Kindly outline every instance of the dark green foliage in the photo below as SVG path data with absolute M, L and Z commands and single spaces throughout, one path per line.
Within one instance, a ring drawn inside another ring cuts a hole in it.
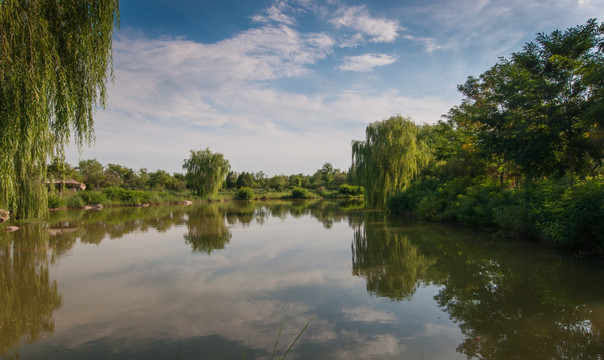
M 251 188 L 247 187 L 243 187 L 241 188 L 235 192 L 234 197 L 233 195 L 234 200 L 242 201 L 246 201 L 253 200 L 254 198 L 254 192 Z
M 66 199 L 66 206 L 70 208 L 80 208 L 85 206 L 86 205 L 82 199 L 79 196 L 75 195 L 77 196 L 72 196 Z
M 439 221 L 452 220 L 462 224 L 476 227 L 497 229 L 510 236 L 517 238 L 547 239 L 562 247 L 591 251 L 604 251 L 604 184 L 600 181 L 591 181 L 571 187 L 546 181 L 535 183 L 528 187 L 519 189 L 500 186 L 488 180 L 470 182 L 459 179 L 442 184 L 437 183 L 433 178 L 422 182 L 416 182 L 405 191 L 397 193 L 389 198 L 388 207 L 390 211 L 400 213 L 412 213 L 420 218 Z
M 103 189 L 103 193 L 108 200 L 116 201 L 122 204 L 131 205 L 135 205 L 155 203 L 158 201 L 151 193 L 138 190 L 128 190 L 118 187 L 111 187 Z
M 291 197 L 295 199 L 306 199 L 311 197 L 309 190 L 302 188 L 297 187 L 292 190 Z
M 98 204 L 105 204 L 107 198 L 105 194 L 106 193 L 95 191 L 84 191 L 78 194 L 78 196 L 83 200 L 85 204 L 89 205 Z
M 251 173 L 245 172 L 243 172 L 237 176 L 236 187 L 238 188 L 245 187 L 249 187 L 251 188 L 255 186 L 254 175 Z
M 348 184 L 343 184 L 338 187 L 338 193 L 339 195 L 355 197 L 353 196 L 359 196 L 363 195 L 365 189 L 361 186 L 356 186 Z
M 560 197 L 548 198 L 542 206 L 540 220 L 536 225 L 543 234 L 560 246 L 604 252 L 604 183 L 587 182 L 565 190 Z
M 53 209 L 60 208 L 66 206 L 66 203 L 65 198 L 55 195 L 49 195 L 48 198 L 48 207 L 49 209 Z

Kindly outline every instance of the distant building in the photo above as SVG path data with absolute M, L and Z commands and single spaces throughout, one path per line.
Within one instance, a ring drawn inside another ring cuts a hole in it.
M 67 189 L 72 189 L 78 191 L 82 191 L 86 189 L 86 185 L 85 184 L 72 179 L 60 180 L 61 179 L 57 180 L 53 180 L 52 183 L 59 191 L 60 193 L 64 188 Z M 47 180 L 46 182 L 47 186 L 51 184 L 51 180 Z

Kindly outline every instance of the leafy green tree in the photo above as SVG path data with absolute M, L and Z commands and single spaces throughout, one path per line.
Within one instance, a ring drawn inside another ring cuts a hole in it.
M 225 186 L 228 189 L 233 189 L 237 187 L 237 180 L 238 176 L 236 172 L 231 171 L 227 174 Z
M 188 187 L 192 189 L 200 196 L 210 196 L 215 195 L 222 186 L 226 177 L 230 170 L 230 164 L 221 153 L 212 153 L 207 147 L 205 150 L 191 151 L 190 157 L 184 161 L 183 167 L 186 171 L 185 179 Z
M 509 60 L 504 58 L 478 78 L 470 77 L 459 89 L 465 97 L 461 105 L 451 110 L 450 117 L 460 128 L 473 131 L 474 143 L 487 160 L 505 167 L 518 169 L 529 178 L 567 174 L 571 180 L 577 173 L 585 174 L 602 162 L 603 152 L 597 137 L 602 133 L 603 122 L 601 102 L 603 82 L 598 76 L 603 74 L 604 61 L 602 27 L 593 19 L 582 25 L 563 31 L 557 30 L 548 35 L 539 34 L 534 42 L 526 44 L 522 51 L 513 54 Z
M 170 174 L 163 170 L 158 170 L 149 174 L 149 180 L 148 184 L 152 189 L 161 190 L 170 189 L 176 181 Z
M 82 178 L 80 174 L 77 169 L 73 167 L 69 164 L 57 158 L 55 158 L 52 163 L 48 165 L 47 170 L 47 177 L 55 179 L 73 179 L 77 181 L 82 181 Z
M 119 15 L 119 0 L 68 1 L 64 0 L 39 0 L 35 1 L 1 1 L 0 7 L 0 145 L 0 208 L 7 207 L 12 209 L 17 218 L 33 218 L 42 216 L 46 212 L 47 198 L 45 183 L 47 158 L 63 158 L 65 145 L 72 136 L 79 147 L 93 139 L 93 116 L 97 103 L 104 107 L 106 96 L 106 79 L 111 67 L 112 51 L 112 37 Z
M 237 188 L 246 187 L 254 188 L 256 184 L 254 179 L 254 175 L 250 173 L 246 172 L 241 172 L 237 178 L 236 185 Z
M 352 164 L 350 172 L 352 178 L 356 185 L 364 186 L 366 200 L 370 206 L 381 208 L 385 206 L 387 197 L 394 192 L 404 189 L 419 174 L 421 169 L 429 163 L 430 153 L 425 143 L 418 138 L 419 128 L 411 120 L 398 115 L 385 120 L 372 123 L 366 128 L 366 141 L 352 141 Z
M 105 175 L 106 185 L 109 186 L 116 186 L 128 188 L 133 188 L 136 181 L 137 174 L 132 169 L 116 164 L 107 164 L 107 165 L 104 171 Z
M 279 191 L 282 191 L 287 187 L 288 183 L 288 178 L 284 175 L 276 175 L 272 177 L 268 180 L 270 187 Z
M 103 165 L 95 159 L 89 159 L 87 160 L 82 160 L 79 162 L 78 169 L 82 177 L 84 182 L 87 186 L 87 189 L 93 189 L 97 190 L 101 188 L 105 183 L 105 175 Z

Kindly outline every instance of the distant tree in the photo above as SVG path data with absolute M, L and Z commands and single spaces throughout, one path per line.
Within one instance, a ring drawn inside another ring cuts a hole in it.
M 173 173 L 172 178 L 173 178 L 173 182 L 169 188 L 170 190 L 181 191 L 185 189 L 186 187 L 186 179 L 184 174 L 180 173 Z
M 96 0 L 78 1 L 56 0 L 39 0 L 35 1 L 0 1 L 0 155 L 0 208 L 10 207 L 17 218 L 34 218 L 43 216 L 47 206 L 47 197 L 45 183 L 47 159 L 55 157 L 63 158 L 65 145 L 73 137 L 78 147 L 93 140 L 93 115 L 97 104 L 104 106 L 106 95 L 106 79 L 110 72 L 112 56 L 112 38 L 119 15 L 119 0 Z
M 78 170 L 82 177 L 84 182 L 87 186 L 88 189 L 93 189 L 97 190 L 101 188 L 105 183 L 105 175 L 103 165 L 95 159 L 91 159 L 85 160 L 80 161 L 78 165 Z
M 52 163 L 48 165 L 47 170 L 47 177 L 54 179 L 73 179 L 77 181 L 82 181 L 82 177 L 76 168 L 73 167 L 69 164 L 57 158 L 55 158 Z
M 272 177 L 269 180 L 270 187 L 279 191 L 282 191 L 287 187 L 288 183 L 288 178 L 284 175 L 276 175 Z
M 158 170 L 149 174 L 149 185 L 152 189 L 161 190 L 169 189 L 174 186 L 175 180 L 170 174 L 163 170 Z
M 419 128 L 412 121 L 399 115 L 385 120 L 372 123 L 366 128 L 366 141 L 352 141 L 352 164 L 350 173 L 355 184 L 364 187 L 366 200 L 370 206 L 381 208 L 385 206 L 388 195 L 406 188 L 419 173 L 422 168 L 427 165 L 430 158 L 430 152 L 424 141 L 418 140 Z
M 149 184 L 150 178 L 149 174 L 146 168 L 142 168 L 137 172 L 136 176 L 137 175 L 134 182 L 134 188 L 139 189 L 145 189 L 151 186 Z
M 116 164 L 107 164 L 104 171 L 105 175 L 105 181 L 107 186 L 116 186 L 128 188 L 133 188 L 136 180 L 136 173 L 132 169 Z
M 225 186 L 228 189 L 233 189 L 237 188 L 237 174 L 238 173 L 231 171 L 227 174 Z
M 213 153 L 207 148 L 204 150 L 194 151 L 190 150 L 191 156 L 184 161 L 183 167 L 186 171 L 185 179 L 188 187 L 196 192 L 200 196 L 210 196 L 215 195 L 222 186 L 230 169 L 229 161 L 225 159 L 223 155 L 219 153 Z
M 250 173 L 246 172 L 243 172 L 239 174 L 239 175 L 236 182 L 236 187 L 239 188 L 244 187 L 255 188 L 256 183 L 255 185 L 254 175 Z
M 269 187 L 269 183 L 267 175 L 262 171 L 259 171 L 254 174 L 254 179 L 255 187 L 260 188 L 267 188 Z

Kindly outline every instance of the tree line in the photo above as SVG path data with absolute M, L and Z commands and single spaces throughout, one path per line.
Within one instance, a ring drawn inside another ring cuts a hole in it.
M 593 19 L 582 25 L 549 34 L 538 34 L 535 40 L 507 58 L 500 58 L 497 63 L 478 77 L 470 76 L 458 89 L 465 97 L 434 125 L 416 125 L 410 119 L 397 116 L 370 124 L 367 128 L 365 141 L 353 141 L 350 175 L 354 183 L 365 187 L 369 205 L 397 212 L 412 213 L 421 218 L 443 221 L 454 220 L 463 224 L 499 230 L 514 236 L 552 241 L 559 245 L 591 251 L 604 251 L 604 26 Z
M 183 161 L 184 174 L 176 172 L 171 174 L 164 170 L 148 171 L 145 167 L 135 170 L 122 165 L 110 163 L 105 166 L 96 159 L 88 159 L 79 161 L 77 166 L 73 166 L 68 163 L 55 160 L 48 165 L 47 178 L 54 180 L 62 180 L 71 179 L 84 183 L 87 190 L 100 190 L 111 187 L 119 187 L 132 190 L 183 191 L 188 189 L 203 197 L 214 196 L 219 190 L 235 190 L 245 187 L 277 191 L 284 191 L 298 187 L 315 190 L 335 190 L 347 183 L 348 173 L 333 167 L 332 163 L 325 163 L 310 176 L 302 173 L 287 175 L 281 174 L 268 177 L 263 171 L 253 172 L 241 172 L 231 171 L 229 163 L 222 154 L 205 149 L 197 151 L 192 150 L 189 158 Z

